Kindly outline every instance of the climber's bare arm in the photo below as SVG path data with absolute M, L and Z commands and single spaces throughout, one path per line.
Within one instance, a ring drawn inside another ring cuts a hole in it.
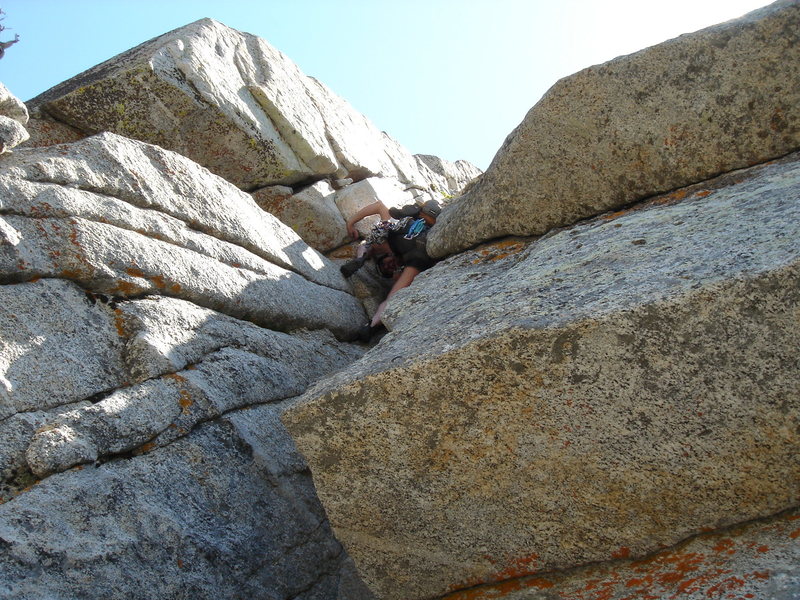
M 371 322 L 371 326 L 377 326 L 377 324 L 381 322 L 383 313 L 386 307 L 388 300 L 399 290 L 409 286 L 420 272 L 420 270 L 414 267 L 406 266 L 398 278 L 393 285 L 386 298 L 379 306 Z
M 355 228 L 355 224 L 366 217 L 374 215 L 379 215 L 382 220 L 388 220 L 390 216 L 388 209 L 382 202 L 378 201 L 365 207 L 360 210 L 347 220 L 347 230 L 353 239 L 358 239 L 358 234 Z

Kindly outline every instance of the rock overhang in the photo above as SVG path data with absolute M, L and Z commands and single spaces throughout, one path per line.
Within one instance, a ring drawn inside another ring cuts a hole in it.
M 513 576 L 610 558 L 622 546 L 639 556 L 704 529 L 771 514 L 791 506 L 797 495 L 796 435 L 791 425 L 800 410 L 791 394 L 796 389 L 800 260 L 798 220 L 800 180 L 797 156 L 653 200 L 648 206 L 591 220 L 532 241 L 510 240 L 469 251 L 440 263 L 397 297 L 386 317 L 394 330 L 350 369 L 316 385 L 284 420 L 308 461 L 334 529 L 380 598 L 434 597 L 450 589 L 503 579 L 514 565 L 526 564 Z M 387 577 L 382 566 L 386 560 L 411 565 Z
M 505 235 L 538 235 L 651 196 L 700 182 L 715 176 L 777 158 L 800 148 L 800 117 L 798 105 L 800 6 L 792 0 L 780 0 L 733 21 L 716 25 L 583 70 L 556 83 L 530 111 L 505 142 L 478 183 L 445 209 L 427 244 L 430 254 L 442 257 Z

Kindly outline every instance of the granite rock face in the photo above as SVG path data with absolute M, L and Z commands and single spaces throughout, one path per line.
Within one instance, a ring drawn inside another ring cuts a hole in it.
M 192 433 L 163 448 L 51 476 L 13 500 L 0 505 L 0 598 L 79 598 L 136 599 L 193 597 L 198 598 L 335 598 L 344 552 L 331 534 L 302 459 L 293 452 L 290 439 L 278 428 L 276 408 L 267 405 L 224 417 L 196 428 Z
M 800 492 L 798 377 L 800 373 L 800 163 L 796 155 L 778 163 L 737 173 L 654 200 L 642 208 L 603 216 L 533 241 L 513 238 L 460 254 L 423 273 L 411 287 L 398 293 L 384 315 L 392 332 L 352 367 L 318 384 L 283 419 L 308 462 L 331 523 L 367 583 L 380 598 L 433 598 L 454 590 L 555 569 L 565 569 L 622 556 L 641 557 L 700 532 L 772 515 L 796 505 Z
M 53 88 L 29 102 L 30 106 L 88 134 L 110 131 L 181 153 L 245 190 L 277 184 L 289 184 L 328 177 L 361 179 L 370 175 L 394 177 L 409 182 L 446 189 L 445 179 L 419 164 L 410 153 L 318 81 L 303 74 L 293 62 L 262 39 L 229 28 L 211 19 L 203 19 L 144 43 Z
M 445 178 L 449 189 L 455 192 L 463 190 L 469 183 L 482 174 L 482 172 L 479 168 L 467 161 L 463 160 L 459 160 L 452 162 L 433 155 L 428 155 L 416 154 L 415 158 L 436 173 Z
M 336 340 L 351 337 L 366 314 L 336 267 L 239 189 L 186 158 L 160 148 L 107 133 L 69 144 L 16 150 L 0 162 L 0 598 L 110 598 L 197 597 L 308 598 L 371 598 L 331 532 L 306 467 L 278 417 L 314 381 L 353 362 L 364 353 L 361 347 Z
M 306 188 L 296 194 L 290 193 L 289 197 L 277 192 L 281 186 L 270 187 L 255 191 L 252 195 L 259 206 L 274 215 L 291 228 L 310 246 L 321 252 L 326 252 L 342 246 L 348 238 L 345 221 L 338 209 L 334 200 L 335 192 L 329 183 L 322 181 Z
M 27 109 L 24 103 L 17 98 L 0 82 L 0 154 L 17 146 L 25 141 L 29 138 L 29 134 L 24 126 L 28 121 L 29 117 Z
M 789 511 L 776 517 L 697 536 L 675 547 L 661 551 L 642 560 L 626 559 L 624 550 L 617 560 L 564 572 L 525 577 L 499 585 L 489 585 L 447 595 L 445 600 L 530 600 L 577 599 L 630 600 L 634 598 L 701 600 L 712 598 L 738 598 L 780 600 L 794 600 L 800 592 L 800 568 L 798 564 L 797 521 L 800 517 L 799 511 Z
M 339 343 L 327 332 L 276 333 L 179 299 L 155 296 L 134 300 L 113 300 L 57 278 L 1 286 L 0 330 L 2 335 L 0 406 L 3 410 L 0 420 L 0 598 L 132 598 L 177 597 L 189 590 L 196 598 L 265 597 L 336 598 L 340 579 L 345 578 L 355 590 L 360 582 L 328 527 L 305 465 L 279 421 L 279 415 L 309 383 L 354 361 L 363 351 L 357 347 Z
M 507 235 L 542 235 L 552 228 L 563 226 L 631 202 L 708 179 L 716 175 L 778 157 L 800 148 L 800 2 L 782 0 L 737 20 L 692 33 L 582 71 L 556 83 L 509 136 L 476 186 L 446 209 L 428 240 L 429 252 L 443 257 L 481 242 Z
M 0 157 L 0 599 L 252 598 L 257 600 L 488 599 L 739 597 L 794 599 L 800 595 L 800 460 L 800 154 L 786 154 L 798 147 L 798 3 L 783 0 L 746 17 L 592 68 L 559 82 L 508 139 L 489 171 L 409 152 L 264 41 L 206 19 L 151 40 L 35 98 L 30 140 Z M 495 237 L 518 234 L 451 256 L 393 297 L 383 318 L 391 331 L 371 348 L 349 342 L 390 286 L 368 265 L 345 281 L 336 262 L 353 257 L 343 221 L 377 199 L 392 207 L 455 195 L 467 188 L 430 233 L 431 249 L 442 256 Z M 22 127 L 28 116 L 24 104 L 0 93 L 0 117 Z
M 159 293 L 181 298 L 273 329 L 328 328 L 341 337 L 351 336 L 364 314 L 335 265 L 304 243 L 296 234 L 271 215 L 259 209 L 250 196 L 182 156 L 111 134 L 103 134 L 70 145 L 20 151 L 0 164 L 0 178 L 3 244 L 0 265 L 6 281 L 27 281 L 36 277 L 61 277 L 76 281 L 99 293 L 128 297 L 149 293 Z

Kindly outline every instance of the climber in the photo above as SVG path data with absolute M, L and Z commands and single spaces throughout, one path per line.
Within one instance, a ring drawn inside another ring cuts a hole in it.
M 349 277 L 362 266 L 367 258 L 373 258 L 379 271 L 384 277 L 392 278 L 394 282 L 386 298 L 379 306 L 371 321 L 362 328 L 362 339 L 369 339 L 382 324 L 382 316 L 388 301 L 397 291 L 410 285 L 419 273 L 431 267 L 436 262 L 427 254 L 426 247 L 427 232 L 435 222 L 441 210 L 439 203 L 434 200 L 429 200 L 421 206 L 408 205 L 401 208 L 387 208 L 382 202 L 378 201 L 362 209 L 347 220 L 347 232 L 356 240 L 359 236 L 354 224 L 369 216 L 380 215 L 381 221 L 375 225 L 359 248 L 357 258 L 340 267 L 344 276 Z

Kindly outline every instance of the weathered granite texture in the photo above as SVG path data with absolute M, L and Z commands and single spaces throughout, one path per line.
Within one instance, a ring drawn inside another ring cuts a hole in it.
M 252 193 L 254 199 L 260 207 L 274 215 L 291 228 L 310 246 L 321 252 L 326 252 L 342 246 L 348 238 L 345 221 L 334 200 L 335 193 L 329 182 L 321 181 L 294 194 L 290 192 L 289 197 L 277 192 L 281 186 L 263 188 Z
M 195 598 L 266 597 L 334 598 L 342 576 L 357 590 L 359 579 L 343 566 L 346 557 L 330 532 L 304 464 L 277 418 L 288 402 L 314 380 L 355 360 L 363 352 L 355 346 L 338 344 L 328 332 L 308 332 L 291 335 L 267 330 L 178 299 L 162 297 L 114 301 L 60 279 L 41 279 L 34 282 L 0 286 L 0 372 L 0 598 L 132 598 L 177 597 L 189 590 Z
M 72 143 L 88 136 L 82 132 L 75 128 L 58 121 L 41 113 L 41 111 L 34 111 L 31 115 L 26 127 L 29 134 L 29 139 L 20 146 L 25 147 L 39 147 L 65 143 Z
M 445 600 L 612 600 L 655 599 L 706 600 L 710 598 L 732 598 L 776 600 L 794 600 L 800 596 L 800 550 L 798 522 L 799 511 L 790 511 L 771 519 L 758 521 L 713 533 L 703 534 L 677 546 L 638 560 L 626 559 L 624 549 L 619 554 L 618 560 L 559 573 L 552 573 L 509 580 L 500 585 L 483 586 L 445 596 Z
M 447 206 L 428 240 L 429 251 L 436 256 L 448 255 L 483 241 L 507 235 L 540 235 L 550 230 L 653 195 L 696 183 L 722 173 L 778 157 L 800 148 L 800 4 L 795 0 L 782 0 L 742 18 L 687 35 L 579 72 L 556 83 L 511 133 L 478 183 L 457 201 Z
M 278 408 L 267 405 L 228 415 L 202 426 L 166 447 L 51 476 L 0 507 L 0 598 L 11 600 L 42 598 L 62 599 L 81 598 L 125 599 L 180 598 L 296 598 L 307 600 L 337 597 L 341 566 L 346 557 L 330 532 L 307 470 L 277 421 Z
M 0 154 L 1 154 L 17 146 L 25 141 L 29 138 L 29 134 L 25 127 L 29 118 L 27 109 L 24 103 L 17 98 L 0 82 Z
M 700 532 L 771 515 L 796 505 L 800 492 L 800 361 L 800 161 L 796 157 L 657 198 L 644 208 L 601 217 L 532 241 L 510 239 L 453 257 L 421 275 L 411 287 L 398 293 L 384 316 L 392 332 L 352 367 L 318 384 L 283 419 L 313 471 L 316 487 L 333 527 L 367 582 L 379 598 L 431 598 L 486 582 L 606 560 L 621 553 L 638 558 Z
M 297 235 L 277 219 L 257 207 L 250 196 L 182 156 L 112 134 L 103 134 L 68 145 L 22 150 L 0 163 L 0 204 L 3 246 L 0 250 L 0 267 L 4 281 L 27 281 L 37 277 L 61 277 L 76 281 L 96 292 L 127 298 L 153 292 L 173 296 L 278 330 L 327 328 L 341 337 L 350 337 L 365 317 L 359 303 L 349 292 L 349 287 L 336 266 L 302 241 Z
M 277 219 L 258 208 L 249 195 L 186 158 L 160 148 L 106 133 L 71 144 L 16 150 L 0 159 L 0 598 L 282 598 L 371 599 L 328 525 L 307 469 L 278 417 L 311 383 L 354 362 L 364 349 L 335 339 L 351 337 L 366 315 L 334 263 L 320 255 Z
M 289 184 L 328 176 L 361 178 L 377 174 L 446 190 L 446 180 L 417 162 L 411 154 L 321 83 L 303 74 L 291 60 L 260 38 L 228 28 L 212 19 L 203 19 L 149 41 L 91 69 L 29 101 L 30 105 L 86 133 L 111 131 L 173 150 L 193 159 L 246 191 L 278 183 Z
M 471 181 L 483 173 L 479 168 L 467 161 L 463 160 L 458 160 L 454 162 L 432 155 L 416 154 L 415 158 L 432 170 L 445 178 L 449 189 L 455 192 L 459 192 L 465 188 Z

